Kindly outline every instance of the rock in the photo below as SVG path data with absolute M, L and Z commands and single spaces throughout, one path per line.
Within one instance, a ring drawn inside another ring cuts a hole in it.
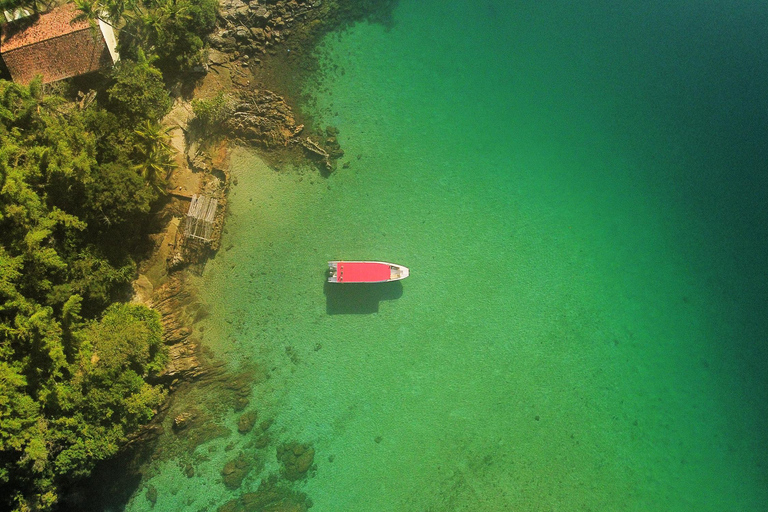
M 154 507 L 157 501 L 158 496 L 158 492 L 156 488 L 152 485 L 149 485 L 147 489 L 146 496 L 147 500 L 151 503 L 152 507 Z
M 298 139 L 298 143 L 308 152 L 309 156 L 319 162 L 321 162 L 325 169 L 330 172 L 332 169 L 332 165 L 330 159 L 331 155 L 318 144 L 308 137 Z
M 170 361 L 166 369 L 160 376 L 164 380 L 172 380 L 180 378 L 191 380 L 198 378 L 207 373 L 208 369 L 202 366 L 197 356 L 197 342 L 193 344 L 181 343 L 169 347 L 169 357 Z
M 230 501 L 218 508 L 217 512 L 306 512 L 312 505 L 310 500 L 302 493 L 277 485 L 277 479 L 273 476 L 262 481 L 257 491 L 244 494 L 238 498 Z
M 235 400 L 234 406 L 234 410 L 239 412 L 243 410 L 249 405 L 250 401 L 248 398 L 242 397 L 236 397 Z
M 232 490 L 238 489 L 241 485 L 242 481 L 252 468 L 253 464 L 241 453 L 238 457 L 226 463 L 221 472 L 225 486 Z
M 236 46 L 236 40 L 231 36 L 222 34 L 212 34 L 208 36 L 208 40 L 211 47 L 220 50 L 225 51 L 229 51 L 233 50 Z
M 329 156 L 333 159 L 337 159 L 341 158 L 344 154 L 344 152 L 341 148 L 335 136 L 331 136 L 326 139 L 325 146 L 327 149 Z
M 187 147 L 186 152 L 186 157 L 188 162 L 193 161 L 200 153 L 200 144 L 197 140 L 193 140 Z M 215 52 L 215 49 L 210 51 Z M 221 52 L 216 52 L 222 55 Z M 210 60 L 210 54 L 209 57 Z
M 132 286 L 133 286 L 135 296 L 134 301 L 144 304 L 149 302 L 151 298 L 154 289 L 152 283 L 146 275 L 140 274 L 137 280 L 133 282 Z
M 231 500 L 227 502 L 223 505 L 218 508 L 216 512 L 244 512 L 239 498 L 237 499 Z
M 249 30 L 243 26 L 239 26 L 235 31 L 234 35 L 236 40 L 240 42 L 247 42 L 249 39 L 251 34 Z
M 293 138 L 297 128 L 293 112 L 282 97 L 266 90 L 257 90 L 255 91 L 243 91 L 235 103 L 233 111 L 227 121 L 227 126 L 234 135 L 250 141 L 265 148 L 284 147 Z
M 256 27 L 252 27 L 250 30 L 252 36 L 255 40 L 260 42 L 264 42 L 266 39 L 265 31 L 261 28 Z
M 250 432 L 255 424 L 257 419 L 257 411 L 253 410 L 245 413 L 239 418 L 238 423 L 238 433 L 244 434 Z
M 172 345 L 174 345 L 182 342 L 191 335 L 191 329 L 185 326 L 176 326 L 177 327 L 164 331 L 165 340 Z
M 255 443 L 254 441 L 254 446 L 258 449 L 264 448 L 268 446 L 270 441 L 270 438 L 268 434 L 262 434 L 256 438 Z
M 196 154 L 193 159 L 189 160 L 190 167 L 196 172 L 206 172 L 209 168 L 208 163 L 204 155 Z
M 229 62 L 229 54 L 219 51 L 215 49 L 208 49 L 208 63 L 212 65 L 223 65 Z
M 249 17 L 250 7 L 241 0 L 220 0 L 219 5 L 219 11 L 221 15 L 225 20 L 238 24 L 247 23 Z
M 252 14 L 254 18 L 266 21 L 271 17 L 271 13 L 266 7 L 262 6 L 258 6 L 255 10 L 253 10 Z
M 178 415 L 174 418 L 172 427 L 174 432 L 178 432 L 188 428 L 191 423 L 193 419 L 193 415 L 189 412 L 185 412 Z
M 315 453 L 314 448 L 309 445 L 294 442 L 290 443 L 285 443 L 277 448 L 277 458 L 281 466 L 281 474 L 288 480 L 295 481 L 305 477 L 307 472 L 312 465 Z
M 295 466 L 297 473 L 306 473 L 312 465 L 314 457 L 314 449 L 310 447 L 305 451 L 301 455 L 297 456 Z

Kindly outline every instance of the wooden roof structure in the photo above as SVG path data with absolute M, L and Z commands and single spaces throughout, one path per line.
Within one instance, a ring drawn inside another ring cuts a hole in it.
M 185 222 L 185 236 L 188 238 L 198 239 L 207 242 L 211 241 L 218 202 L 216 198 L 194 194 L 192 198 Z
M 119 58 L 116 49 L 116 41 L 112 27 L 103 22 L 98 21 L 98 30 L 93 30 L 88 20 L 72 21 L 79 13 L 74 4 L 69 3 L 55 8 L 45 13 L 26 16 L 4 24 L 0 28 L 0 53 L 13 80 L 26 85 L 38 74 L 42 75 L 44 84 L 88 73 L 114 64 Z

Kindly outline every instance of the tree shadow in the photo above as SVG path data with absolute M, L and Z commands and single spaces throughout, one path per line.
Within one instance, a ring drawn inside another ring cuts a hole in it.
M 139 489 L 142 483 L 141 464 L 146 462 L 157 449 L 157 439 L 146 441 L 140 441 L 125 448 L 115 457 L 97 463 L 90 476 L 63 486 L 61 500 L 57 505 L 57 512 L 102 512 L 106 510 L 124 510 L 131 498 Z
M 378 312 L 380 300 L 394 300 L 400 298 L 403 292 L 403 287 L 400 281 L 380 283 L 348 283 L 342 284 L 326 282 L 324 286 L 324 293 L 326 297 L 326 311 L 328 315 L 341 314 L 370 314 Z

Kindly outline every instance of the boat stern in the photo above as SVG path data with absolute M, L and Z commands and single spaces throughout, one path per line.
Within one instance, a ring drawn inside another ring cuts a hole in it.
M 329 261 L 328 264 L 329 265 L 328 272 L 328 282 L 337 283 L 338 281 L 338 261 Z

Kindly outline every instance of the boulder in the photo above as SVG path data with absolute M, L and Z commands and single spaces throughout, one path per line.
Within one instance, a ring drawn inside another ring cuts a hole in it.
M 306 495 L 277 484 L 277 480 L 274 475 L 261 482 L 257 491 L 243 494 L 238 498 L 230 501 L 218 508 L 217 512 L 306 512 L 313 505 Z
M 226 487 L 232 490 L 238 489 L 241 485 L 244 478 L 252 468 L 253 464 L 248 460 L 244 454 L 240 454 L 238 457 L 226 463 L 221 472 L 222 480 Z
M 257 411 L 253 410 L 247 412 L 240 416 L 238 423 L 238 432 L 242 434 L 248 433 L 252 430 L 256 422 L 257 418 Z
M 253 10 L 252 14 L 254 18 L 267 21 L 271 17 L 271 12 L 267 8 L 263 6 L 258 6 Z
M 250 30 L 253 39 L 259 42 L 263 42 L 266 40 L 266 36 L 265 32 L 263 28 L 256 27 L 252 27 Z
M 240 24 L 247 23 L 250 12 L 249 6 L 241 0 L 221 0 L 219 3 L 220 14 L 224 19 L 233 23 Z
M 146 496 L 147 499 L 150 503 L 152 507 L 154 507 L 157 501 L 158 496 L 158 492 L 156 488 L 152 485 L 149 485 L 147 489 Z
M 174 432 L 178 432 L 184 430 L 189 427 L 192 422 L 193 418 L 192 414 L 188 412 L 183 412 L 175 417 L 173 421 L 172 428 Z
M 312 467 L 315 451 L 310 445 L 293 442 L 283 444 L 277 448 L 277 459 L 281 466 L 281 474 L 288 480 L 295 481 L 305 477 L 308 470 Z
M 215 49 L 209 49 L 208 54 L 208 63 L 211 65 L 223 65 L 229 62 L 229 54 L 219 51 Z
M 218 34 L 212 34 L 208 36 L 208 40 L 211 47 L 220 50 L 224 52 L 231 51 L 236 47 L 236 40 L 227 32 L 223 32 Z

